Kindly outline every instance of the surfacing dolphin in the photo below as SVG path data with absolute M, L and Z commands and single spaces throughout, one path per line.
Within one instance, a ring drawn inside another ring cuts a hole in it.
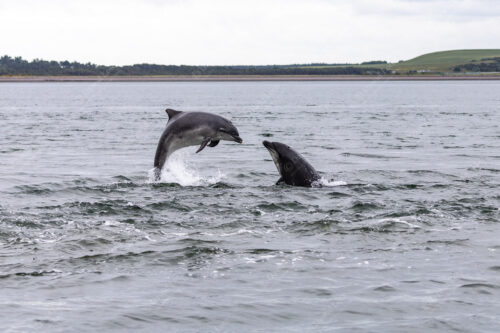
M 160 138 L 157 148 L 154 161 L 154 177 L 156 181 L 160 179 L 161 175 L 161 171 L 168 157 L 177 150 L 188 146 L 201 145 L 196 152 L 197 154 L 207 146 L 214 147 L 218 144 L 220 140 L 233 141 L 240 143 L 242 142 L 237 129 L 230 121 L 218 115 L 202 112 L 188 112 L 178 111 L 171 109 L 166 109 L 169 119 L 166 127 Z
M 281 177 L 276 184 L 287 183 L 285 184 L 296 186 L 310 187 L 314 185 L 320 186 L 319 181 L 321 178 L 317 172 L 300 154 L 287 145 L 277 142 L 263 141 L 263 145 L 267 148 L 281 176 Z

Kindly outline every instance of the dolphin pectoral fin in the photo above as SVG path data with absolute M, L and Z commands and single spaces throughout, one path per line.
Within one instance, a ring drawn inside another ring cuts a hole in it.
M 208 145 L 209 147 L 213 147 L 217 146 L 220 141 L 221 140 L 211 140 L 209 144 Z
M 207 145 L 211 139 L 209 138 L 205 138 L 202 142 L 200 146 L 196 152 L 197 153 L 198 153 L 204 149 Z
M 280 177 L 278 181 L 277 180 L 276 185 L 280 185 L 284 183 L 284 181 L 283 177 Z

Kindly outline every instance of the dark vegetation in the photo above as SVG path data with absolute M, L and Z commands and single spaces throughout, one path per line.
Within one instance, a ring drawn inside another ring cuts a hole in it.
M 229 76 L 246 76 L 259 75 L 263 76 L 282 75 L 419 75 L 445 75 L 453 72 L 457 74 L 464 73 L 484 73 L 500 72 L 500 49 L 491 50 L 459 50 L 443 51 L 425 54 L 410 60 L 396 63 L 388 63 L 382 60 L 374 60 L 355 64 L 339 63 L 335 64 L 321 63 L 251 66 L 246 65 L 238 66 L 204 66 L 141 64 L 122 66 L 107 66 L 90 63 L 84 63 L 64 61 L 49 61 L 38 59 L 28 61 L 20 57 L 0 56 L 0 76 L 164 76 L 173 75 L 196 76 L 212 75 Z
M 13 58 L 8 56 L 4 56 L 0 58 L 0 75 L 47 75 L 82 76 L 87 75 L 108 76 L 161 75 L 382 75 L 389 74 L 392 72 L 384 68 L 368 67 L 356 67 L 356 65 L 340 64 L 273 65 L 259 66 L 203 66 L 139 64 L 124 66 L 106 66 L 89 63 L 84 63 L 64 61 L 49 61 L 37 59 L 30 61 L 25 60 L 20 57 Z
M 387 61 L 375 60 L 376 61 L 372 61 L 362 62 L 361 65 L 374 65 L 383 64 L 387 64 Z
M 500 57 L 496 57 L 492 58 L 485 58 L 478 62 L 473 62 L 456 66 L 454 67 L 453 71 L 456 72 L 500 72 Z

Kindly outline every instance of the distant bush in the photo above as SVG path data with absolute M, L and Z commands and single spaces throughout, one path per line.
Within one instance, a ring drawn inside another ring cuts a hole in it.
M 500 57 L 493 57 L 491 58 L 484 58 L 480 60 L 483 61 L 491 61 L 491 60 L 493 61 L 500 62 Z
M 484 62 L 476 63 L 478 62 L 464 64 L 456 66 L 453 69 L 454 72 L 461 72 L 465 71 L 472 72 L 500 72 L 500 57 L 493 58 L 485 58 L 480 61 L 492 61 L 490 62 Z
M 362 62 L 361 65 L 372 65 L 383 64 L 387 64 L 387 61 L 375 60 L 377 61 L 372 61 Z

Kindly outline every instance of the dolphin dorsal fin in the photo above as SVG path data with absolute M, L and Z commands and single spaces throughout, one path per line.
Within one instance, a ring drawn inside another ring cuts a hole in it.
M 169 120 L 170 120 L 176 116 L 177 115 L 181 113 L 182 113 L 182 111 L 178 111 L 171 109 L 166 109 L 165 111 L 167 114 L 169 118 Z

